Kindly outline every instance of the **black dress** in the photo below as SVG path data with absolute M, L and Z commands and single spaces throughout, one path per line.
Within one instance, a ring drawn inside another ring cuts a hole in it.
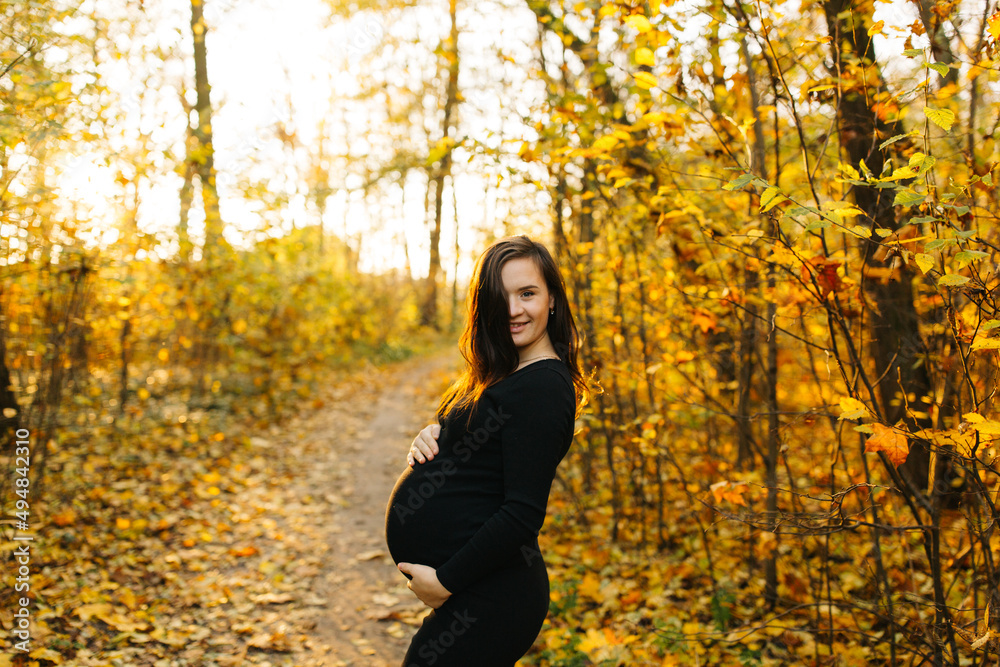
M 576 403 L 573 383 L 566 365 L 559 359 L 545 359 L 528 364 L 485 390 L 466 429 L 467 409 L 445 417 L 438 439 L 439 452 L 432 461 L 406 468 L 393 489 L 386 512 L 386 542 L 393 561 L 427 565 L 436 569 L 440 583 L 453 594 L 441 607 L 428 615 L 412 640 L 402 664 L 406 667 L 510 667 L 527 652 L 536 638 L 548 611 L 549 585 L 545 563 L 538 549 L 537 536 L 545 517 L 548 496 L 557 465 L 568 451 L 573 435 Z

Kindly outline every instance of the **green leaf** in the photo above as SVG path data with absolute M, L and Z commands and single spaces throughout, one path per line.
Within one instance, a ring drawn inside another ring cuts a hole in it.
M 926 173 L 936 162 L 936 157 L 918 152 L 909 158 L 908 166 L 912 169 L 915 168 L 919 168 L 918 176 Z
M 879 145 L 879 151 L 884 150 L 888 146 L 898 141 L 908 137 L 913 136 L 914 133 L 910 132 L 912 133 L 907 133 L 896 135 L 887 140 L 883 142 Z
M 937 221 L 940 219 L 933 216 L 922 216 L 920 217 L 914 218 L 909 221 L 910 224 L 919 224 Z
M 922 195 L 910 189 L 902 189 L 897 192 L 894 200 L 893 205 L 912 206 L 920 204 L 926 199 L 926 195 Z
M 822 219 L 810 223 L 805 227 L 805 231 L 813 231 L 819 229 L 826 229 L 830 227 L 832 223 L 829 219 Z
M 944 274 L 937 282 L 938 286 L 947 287 L 956 287 L 961 286 L 969 282 L 970 279 L 968 277 L 955 274 Z
M 796 216 L 808 214 L 814 214 L 819 215 L 820 211 L 814 207 L 810 207 L 796 206 L 791 208 L 786 211 L 786 215 L 791 216 Z
M 903 55 L 908 58 L 912 58 L 918 56 L 923 55 L 923 49 L 908 49 L 903 52 Z
M 936 62 L 934 63 L 926 63 L 927 67 L 934 70 L 942 77 L 946 76 L 949 70 L 949 66 L 943 63 Z
M 989 258 L 989 254 L 983 251 L 971 250 L 965 250 L 956 254 L 955 257 L 959 264 L 959 268 L 963 268 L 972 262 Z
M 948 238 L 946 239 L 935 239 L 928 242 L 925 246 L 926 249 L 931 250 L 947 246 L 952 246 L 957 243 L 956 239 L 952 238 Z
M 991 330 L 995 328 L 1000 327 L 1000 319 L 992 319 L 982 323 L 981 328 L 984 330 Z
M 924 112 L 927 118 L 933 123 L 946 131 L 950 130 L 955 121 L 955 115 L 950 109 L 940 109 L 929 107 L 925 107 Z
M 744 173 L 723 186 L 723 190 L 731 191 L 741 189 L 751 182 L 754 178 L 754 175 L 749 173 Z

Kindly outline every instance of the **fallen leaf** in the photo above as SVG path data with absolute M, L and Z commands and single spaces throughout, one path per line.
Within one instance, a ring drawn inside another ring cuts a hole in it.
M 281 604 L 294 601 L 294 598 L 291 594 L 285 593 L 280 594 L 268 593 L 252 596 L 252 601 L 258 604 Z

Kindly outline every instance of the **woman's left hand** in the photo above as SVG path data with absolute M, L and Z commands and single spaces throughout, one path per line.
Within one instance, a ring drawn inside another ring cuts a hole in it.
M 425 604 L 435 609 L 439 608 L 452 594 L 438 581 L 435 569 L 425 565 L 400 562 L 397 567 L 402 572 L 412 577 L 406 586 Z

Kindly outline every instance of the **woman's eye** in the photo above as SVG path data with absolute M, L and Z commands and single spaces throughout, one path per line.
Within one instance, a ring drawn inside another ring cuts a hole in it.
M 524 295 L 531 295 L 534 293 L 530 291 L 527 291 L 522 293 L 522 297 Z

